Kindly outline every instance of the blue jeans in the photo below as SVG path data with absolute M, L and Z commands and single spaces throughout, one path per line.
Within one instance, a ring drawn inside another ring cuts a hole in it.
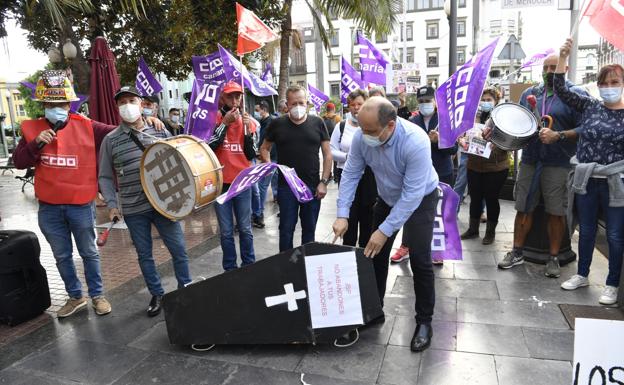
M 253 184 L 251 187 L 251 208 L 253 215 L 257 216 L 258 217 L 262 215 L 263 213 L 263 204 L 261 201 L 260 187 L 259 186 L 260 182 Z
M 586 278 L 589 274 L 595 243 L 599 208 L 605 213 L 607 242 L 608 246 L 609 271 L 606 281 L 607 285 L 618 287 L 624 251 L 624 207 L 609 207 L 609 191 L 606 179 L 589 178 L 586 195 L 575 194 L 575 207 L 578 213 L 579 227 L 579 250 L 578 273 Z
M 251 191 L 249 188 L 222 205 L 215 202 L 215 209 L 220 229 L 220 238 L 223 255 L 223 259 L 222 263 L 224 270 L 228 271 L 237 268 L 237 256 L 234 237 L 234 215 L 236 218 L 236 224 L 239 232 L 241 257 L 242 262 L 241 266 L 249 265 L 255 262 L 255 257 L 253 243 L 253 236 L 251 226 Z
M 172 221 L 158 213 L 156 210 L 124 216 L 124 220 L 127 225 L 138 256 L 138 260 L 146 285 L 151 295 L 164 295 L 164 290 L 161 284 L 160 277 L 152 253 L 152 223 L 154 224 L 165 245 L 171 254 L 175 274 L 178 284 L 179 289 L 192 281 L 189 272 L 188 256 L 186 250 L 184 236 L 180 223 Z
M 298 219 L 298 216 L 301 220 L 302 234 L 301 245 L 315 241 L 315 231 L 321 204 L 321 200 L 315 199 L 306 203 L 299 203 L 288 186 L 280 186 L 278 190 L 280 215 L 280 219 L 279 230 L 280 234 L 279 245 L 280 252 L 293 248 L 293 242 L 294 234 Z M 315 188 L 310 190 L 314 192 Z
M 266 176 L 257 183 L 259 191 L 259 210 L 257 211 L 253 209 L 255 216 L 263 216 L 269 184 L 271 184 L 271 188 L 272 188 L 274 192 L 274 196 L 277 196 L 277 187 L 273 187 L 273 179 L 275 179 L 275 184 L 277 184 L 277 173 L 275 169 L 271 174 Z
M 82 258 L 87 286 L 90 297 L 95 297 L 103 294 L 103 288 L 99 255 L 95 241 L 96 237 L 94 227 L 94 213 L 92 204 L 78 205 L 51 205 L 40 202 L 38 214 L 38 223 L 41 230 L 52 250 L 59 273 L 64 282 L 67 293 L 73 298 L 82 298 L 82 286 L 77 274 L 73 259 L 72 235 L 73 235 L 79 254 Z

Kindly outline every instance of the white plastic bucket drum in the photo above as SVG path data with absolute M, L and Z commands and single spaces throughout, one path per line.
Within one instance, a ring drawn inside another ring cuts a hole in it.
M 531 111 L 520 104 L 512 103 L 503 103 L 493 108 L 490 118 L 486 124 L 487 126 L 492 127 L 492 133 L 490 139 L 496 146 L 504 150 L 511 151 L 519 150 L 528 144 L 538 131 L 538 124 L 537 119 Z

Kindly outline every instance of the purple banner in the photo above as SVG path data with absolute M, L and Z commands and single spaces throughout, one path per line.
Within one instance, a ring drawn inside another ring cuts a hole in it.
M 82 104 L 87 100 L 88 96 L 86 95 L 80 94 L 76 94 L 79 100 L 71 102 L 70 105 L 70 112 L 77 113 Z M 23 81 L 24 82 L 20 82 L 21 85 L 31 90 L 31 98 L 35 98 L 35 93 L 36 85 L 32 83 Z
M 239 173 L 231 184 L 229 190 L 225 193 L 219 196 L 216 200 L 219 204 L 223 204 L 233 198 L 240 193 L 248 189 L 254 184 L 264 177 L 269 175 L 277 167 L 281 171 L 291 190 L 299 202 L 304 203 L 308 202 L 315 198 L 309 189 L 297 175 L 294 169 L 271 162 L 272 163 L 262 163 L 246 168 Z
M 209 141 L 215 127 L 218 111 L 218 103 L 220 94 L 222 89 L 222 85 L 213 83 L 205 82 L 199 79 L 195 79 L 189 103 L 188 117 L 187 117 L 184 129 L 184 134 L 191 134 L 202 140 Z
M 365 85 L 361 77 L 361 74 L 353 68 L 347 60 L 342 56 L 341 77 L 341 101 L 345 106 L 347 103 L 347 97 L 349 93 L 357 89 L 365 89 Z
M 356 44 L 360 45 L 359 50 L 361 76 L 364 83 L 372 83 L 385 86 L 386 84 L 386 67 L 389 63 L 380 50 L 371 42 L 360 33 L 358 31 L 357 36 Z
M 438 108 L 439 128 L 439 148 L 448 148 L 454 145 L 458 137 L 469 129 L 473 127 L 476 114 L 491 64 L 494 52 L 499 39 L 497 38 L 475 55 L 447 80 L 441 84 L 436 92 L 436 100 Z
M 218 51 L 206 56 L 193 56 L 192 58 L 194 73 L 196 78 L 204 81 L 217 83 L 227 81 L 225 74 L 225 70 L 222 62 L 220 53 Z
M 439 197 L 434 222 L 433 236 L 431 246 L 432 259 L 437 260 L 462 260 L 462 248 L 457 221 L 457 209 L 459 202 L 459 196 L 449 185 L 440 182 L 438 186 Z
M 265 70 L 261 76 L 260 78 L 265 82 L 270 85 L 273 85 L 273 80 L 272 67 L 271 63 L 267 63 L 266 66 Z
M 219 46 L 219 50 L 225 71 L 225 75 L 228 81 L 234 81 L 240 84 L 241 80 L 241 70 L 245 88 L 246 86 L 255 96 L 269 96 L 278 94 L 276 90 L 257 76 L 249 71 L 227 50 L 220 45 Z
M 322 92 L 309 84 L 308 85 L 308 96 L 309 100 L 314 106 L 317 112 L 320 113 L 322 106 L 329 100 L 329 96 L 326 95 Z
M 152 74 L 149 68 L 142 57 L 140 57 L 137 72 L 135 84 L 136 87 L 143 96 L 151 96 L 161 91 L 163 87 L 161 85 L 158 81 Z
M 533 66 L 538 65 L 539 65 L 549 56 L 555 53 L 555 49 L 549 48 L 548 49 L 542 52 L 538 53 L 534 55 L 521 65 L 520 69 L 522 69 Z

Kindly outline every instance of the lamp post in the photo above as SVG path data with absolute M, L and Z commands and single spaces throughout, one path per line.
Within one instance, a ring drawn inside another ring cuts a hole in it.
M 456 71 L 457 67 L 457 0 L 445 0 L 444 4 L 444 8 L 449 24 L 449 77 L 453 75 Z

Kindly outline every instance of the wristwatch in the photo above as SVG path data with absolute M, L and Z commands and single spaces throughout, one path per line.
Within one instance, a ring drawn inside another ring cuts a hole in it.
M 329 177 L 328 179 L 321 179 L 321 183 L 326 184 L 324 185 L 329 185 L 330 181 Z
M 566 139 L 566 134 L 565 136 L 564 132 L 559 132 L 559 138 L 558 140 L 559 142 L 567 140 Z

